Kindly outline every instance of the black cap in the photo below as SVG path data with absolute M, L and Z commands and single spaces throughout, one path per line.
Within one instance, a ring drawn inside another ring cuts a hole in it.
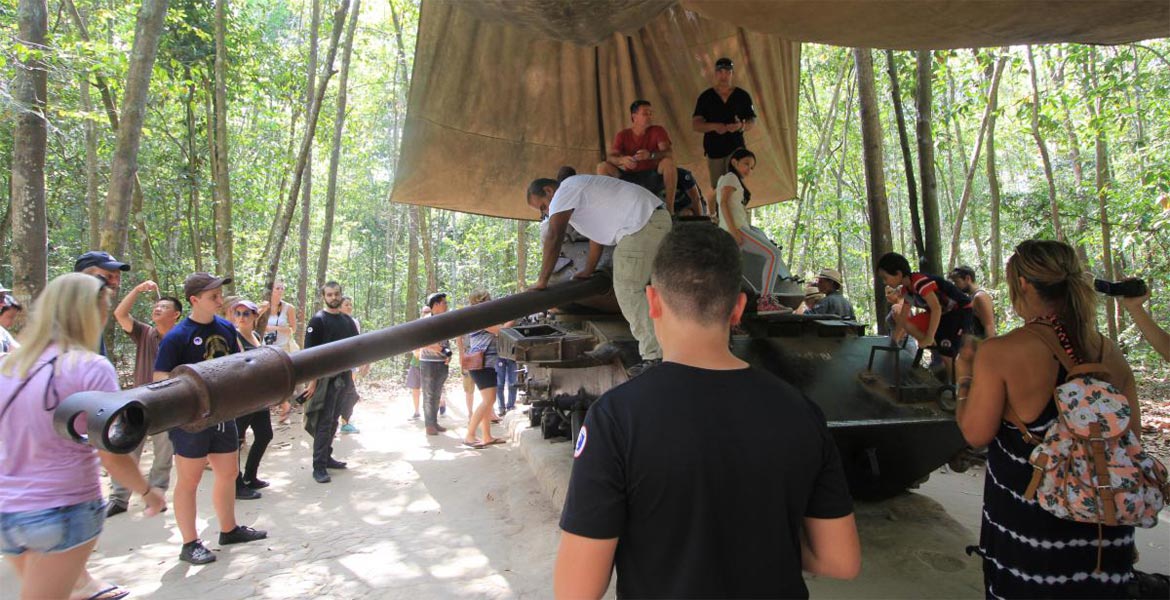
M 79 256 L 75 262 L 74 268 L 74 272 L 81 272 L 90 267 L 97 267 L 111 271 L 128 271 L 132 268 L 129 264 L 117 260 L 107 252 L 101 251 L 90 251 Z
M 443 292 L 436 292 L 427 296 L 426 301 L 426 307 L 431 308 L 436 304 L 441 301 L 447 298 L 447 293 Z
M 973 268 L 965 265 L 961 265 L 956 267 L 950 271 L 947 278 L 952 279 L 960 276 L 973 279 L 975 278 L 975 272 Z
M 205 272 L 197 272 L 188 276 L 184 282 L 184 294 L 186 298 L 197 295 L 203 292 L 216 289 L 233 282 L 231 278 L 220 278 Z
M 726 57 L 722 57 L 715 62 L 715 70 L 734 70 L 734 63 L 730 58 Z

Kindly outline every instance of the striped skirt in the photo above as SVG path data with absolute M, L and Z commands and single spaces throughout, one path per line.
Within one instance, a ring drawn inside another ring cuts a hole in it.
M 1060 519 L 1042 509 L 1035 500 L 1025 500 L 1023 495 L 1032 477 L 1033 469 L 1027 460 L 1032 448 L 1014 426 L 1003 421 L 994 441 L 988 447 L 981 532 L 979 547 L 970 549 L 983 557 L 986 598 L 1125 598 L 1127 585 L 1133 577 L 1134 547 L 1134 528 L 1129 526 L 1101 526 Z M 1043 413 L 1028 429 L 1038 438 L 1042 438 L 1046 429 L 1056 418 L 1056 407 L 1050 402 Z M 1099 547 L 1101 551 L 1101 569 L 1097 570 Z

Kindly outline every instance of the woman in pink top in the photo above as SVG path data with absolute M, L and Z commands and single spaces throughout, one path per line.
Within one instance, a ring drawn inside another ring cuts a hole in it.
M 53 279 L 34 303 L 28 323 L 21 335 L 21 346 L 0 361 L 0 473 L 0 549 L 21 579 L 21 598 L 114 598 L 126 595 L 127 591 L 95 581 L 87 572 L 84 565 L 100 534 L 105 514 L 99 471 L 102 466 L 120 483 L 143 496 L 148 516 L 166 509 L 163 490 L 150 487 L 129 455 L 112 454 L 61 438 L 53 429 L 53 411 L 64 398 L 81 391 L 118 391 L 117 377 L 111 363 L 96 352 L 110 308 L 110 293 L 101 280 L 88 274 L 72 273 Z

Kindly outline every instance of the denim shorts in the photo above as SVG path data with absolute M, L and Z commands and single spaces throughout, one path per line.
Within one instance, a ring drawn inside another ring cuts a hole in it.
M 58 553 L 67 551 L 97 538 L 102 531 L 107 504 L 102 500 L 92 500 L 68 506 L 42 510 L 7 513 L 0 513 L 0 554 L 19 555 L 29 551 L 41 553 Z

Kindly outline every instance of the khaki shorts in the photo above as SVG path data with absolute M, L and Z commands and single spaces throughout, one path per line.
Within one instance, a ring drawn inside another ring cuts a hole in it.
M 728 160 L 727 156 L 720 158 L 709 158 L 707 159 L 710 181 L 710 185 L 713 190 L 716 185 L 719 178 L 729 170 L 727 166 Z

